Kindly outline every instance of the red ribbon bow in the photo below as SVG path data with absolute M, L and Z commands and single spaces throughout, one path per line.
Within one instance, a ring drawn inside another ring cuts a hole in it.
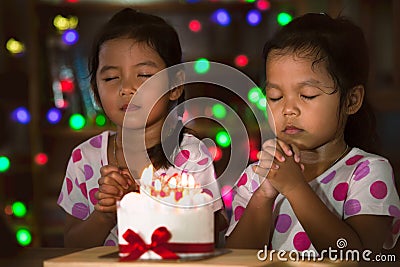
M 129 243 L 126 245 L 120 245 L 120 253 L 129 253 L 126 257 L 121 257 L 121 261 L 135 260 L 139 258 L 143 254 L 148 251 L 151 250 L 158 254 L 164 259 L 179 259 L 179 256 L 167 248 L 168 241 L 171 237 L 171 234 L 166 227 L 159 227 L 154 231 L 152 235 L 151 240 L 152 241 L 150 245 L 146 244 L 144 241 L 137 233 L 130 229 L 126 230 L 122 237 Z

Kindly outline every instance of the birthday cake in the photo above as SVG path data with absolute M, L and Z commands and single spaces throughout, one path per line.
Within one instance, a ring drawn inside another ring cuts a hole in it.
M 134 192 L 126 194 L 118 204 L 117 212 L 119 250 L 120 261 L 126 261 L 140 259 L 177 259 L 207 255 L 214 253 L 214 219 L 213 210 L 211 206 L 212 198 L 201 189 L 195 182 L 193 176 L 183 173 L 170 176 L 153 177 L 153 171 L 151 165 L 143 171 L 140 181 L 140 193 Z

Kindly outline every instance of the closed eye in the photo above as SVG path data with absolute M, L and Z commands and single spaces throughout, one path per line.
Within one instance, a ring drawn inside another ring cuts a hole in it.
M 311 100 L 317 97 L 318 95 L 309 96 L 303 95 L 301 95 L 301 98 L 308 100 Z
M 102 79 L 106 82 L 111 81 L 115 79 L 118 79 L 118 77 L 109 77 Z
M 139 74 L 138 77 L 147 78 L 149 78 L 153 76 L 155 74 Z
M 271 97 L 267 97 L 268 100 L 274 102 L 278 101 L 283 97 L 277 97 L 273 98 Z

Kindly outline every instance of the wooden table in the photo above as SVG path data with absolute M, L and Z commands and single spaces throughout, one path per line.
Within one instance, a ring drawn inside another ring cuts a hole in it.
M 355 262 L 333 262 L 326 260 L 321 262 L 307 261 L 296 262 L 290 261 L 279 261 L 278 259 L 262 261 L 257 259 L 257 250 L 230 250 L 229 252 L 222 255 L 206 259 L 191 261 L 185 260 L 147 261 L 143 260 L 126 262 L 120 262 L 116 253 L 118 249 L 117 247 L 95 247 L 97 248 L 92 248 L 44 261 L 44 267 L 101 267 L 105 266 L 116 267 L 139 266 L 150 266 L 155 267 L 159 266 L 163 267 L 174 266 L 195 266 L 199 267 L 210 266 L 264 266 L 277 267 L 281 266 L 286 267 L 293 266 L 304 267 L 309 266 L 318 267 L 336 267 L 341 266 L 356 267 L 359 265 Z

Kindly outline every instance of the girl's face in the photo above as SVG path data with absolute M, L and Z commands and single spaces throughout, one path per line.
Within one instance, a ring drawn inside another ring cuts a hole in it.
M 315 149 L 325 144 L 342 138 L 343 129 L 337 129 L 340 127 L 339 118 L 339 93 L 334 93 L 334 83 L 327 71 L 324 62 L 317 64 L 312 68 L 312 59 L 300 58 L 293 53 L 277 54 L 280 51 L 272 50 L 268 56 L 266 63 L 266 89 L 267 101 L 270 109 L 268 114 L 273 116 L 273 120 L 270 120 L 271 128 L 276 130 L 276 136 L 289 144 L 295 144 L 301 149 Z
M 109 119 L 119 126 L 122 126 L 125 114 L 130 115 L 125 123 L 129 124 L 128 128 L 142 128 L 162 124 L 167 114 L 169 102 L 169 94 L 163 95 L 168 85 L 168 78 L 166 74 L 156 79 L 153 79 L 138 91 L 139 87 L 152 76 L 158 72 L 166 68 L 166 64 L 156 51 L 144 43 L 139 43 L 132 39 L 126 38 L 119 38 L 106 41 L 101 45 L 99 56 L 99 66 L 97 72 L 97 83 L 100 99 L 104 110 Z M 131 101 L 131 100 L 135 94 L 135 98 Z

